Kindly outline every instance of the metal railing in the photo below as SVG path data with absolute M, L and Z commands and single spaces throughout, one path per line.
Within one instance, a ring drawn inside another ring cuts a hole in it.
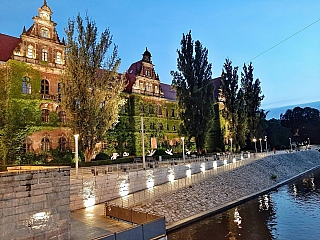
M 220 163 L 228 160 L 229 164 L 232 159 L 240 160 L 241 158 L 246 159 L 248 158 L 248 153 L 241 154 L 224 154 L 208 156 L 194 157 L 186 157 L 185 159 L 179 158 L 166 159 L 161 161 L 153 160 L 146 160 L 146 169 L 159 168 L 165 168 L 176 165 L 185 165 L 190 163 L 210 161 L 217 161 L 218 166 L 223 165 Z M 131 163 L 115 164 L 99 166 L 85 167 L 80 167 L 78 170 L 78 179 L 90 178 L 95 177 L 101 175 L 116 174 L 120 174 L 123 172 L 129 172 L 143 170 L 143 162 L 137 162 L 135 163 Z M 254 159 L 256 160 L 269 155 L 273 155 L 273 152 L 262 152 L 264 153 L 250 154 L 250 159 Z M 76 169 L 72 168 L 70 172 L 71 178 L 73 180 L 76 176 Z M 281 153 L 280 150 L 277 154 Z

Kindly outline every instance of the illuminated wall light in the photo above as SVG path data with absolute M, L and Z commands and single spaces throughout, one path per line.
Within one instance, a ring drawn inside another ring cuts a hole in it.
M 83 198 L 84 206 L 87 208 L 95 205 L 95 185 L 94 181 L 89 181 L 91 182 L 85 182 L 83 185 Z
M 240 158 L 242 161 L 244 158 L 242 154 Z
M 217 161 L 214 161 L 213 164 L 213 168 L 216 169 L 217 167 Z
M 39 212 L 35 214 L 28 220 L 27 219 L 26 226 L 33 228 L 31 229 L 37 229 L 37 230 L 46 228 L 47 227 L 47 223 L 49 220 L 50 216 L 48 212 Z
M 153 188 L 154 186 L 154 179 L 151 177 L 150 176 L 147 180 L 147 187 L 149 190 Z
M 187 170 L 186 171 L 186 175 L 187 177 L 191 177 L 191 164 L 187 164 L 186 166 Z
M 127 196 L 129 193 L 129 182 L 128 184 L 127 180 L 122 180 L 120 184 L 119 191 L 120 196 L 123 197 Z
M 203 172 L 204 174 L 205 170 L 205 163 L 201 163 L 200 169 L 202 173 Z
M 174 172 L 174 168 L 168 168 L 168 181 L 172 183 L 174 182 L 175 177 Z
M 233 163 L 237 162 L 236 161 L 236 158 L 233 158 Z
M 224 165 L 227 165 L 227 160 L 225 159 L 224 161 Z

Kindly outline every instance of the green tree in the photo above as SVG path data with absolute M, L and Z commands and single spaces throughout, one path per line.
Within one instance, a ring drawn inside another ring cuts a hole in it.
M 86 14 L 85 23 L 79 14 L 75 20 L 69 20 L 67 28 L 65 30 L 67 38 L 66 51 L 66 61 L 65 72 L 62 81 L 62 102 L 70 117 L 69 124 L 74 133 L 79 134 L 80 147 L 84 151 L 85 161 L 91 161 L 97 143 L 103 140 L 106 131 L 114 127 L 118 120 L 118 114 L 119 110 L 124 103 L 121 93 L 125 87 L 125 82 L 124 77 L 118 75 L 118 68 L 120 64 L 120 60 L 117 54 L 117 47 L 115 46 L 110 54 L 109 50 L 112 44 L 112 36 L 109 29 L 104 30 L 99 37 L 97 28 L 95 23 Z
M 225 63 L 224 63 L 221 75 L 220 96 L 220 100 L 223 104 L 222 115 L 226 121 L 227 125 L 227 133 L 226 137 L 229 139 L 232 138 L 234 144 L 238 144 L 237 134 L 238 120 L 238 113 L 239 103 L 237 93 L 238 95 L 238 67 L 232 67 L 232 62 L 227 58 Z
M 205 136 L 208 128 L 208 124 L 212 117 L 213 111 L 213 103 L 214 99 L 213 92 L 213 85 L 211 69 L 212 65 L 208 61 L 208 50 L 203 46 L 199 40 L 195 41 L 192 40 L 191 31 L 188 34 L 184 35 L 181 41 L 181 49 L 177 50 L 178 54 L 177 63 L 177 67 L 178 71 L 172 71 L 171 74 L 173 77 L 172 85 L 176 88 L 178 104 L 180 112 L 180 116 L 183 122 L 180 128 L 180 132 L 188 136 L 189 140 L 193 137 L 195 138 L 196 146 L 199 153 L 203 151 L 205 140 Z
M 246 109 L 247 121 L 249 129 L 247 137 L 247 144 L 250 144 L 252 138 L 258 134 L 259 123 L 261 116 L 259 109 L 261 105 L 261 101 L 264 99 L 264 95 L 262 93 L 259 79 L 254 80 L 253 73 L 254 69 L 251 62 L 248 67 L 244 63 L 243 70 L 241 77 L 241 87 L 244 94 L 245 103 Z
M 320 143 L 320 114 L 318 109 L 307 107 L 303 108 L 299 107 L 295 107 L 294 109 L 288 109 L 285 113 L 280 115 L 281 124 L 285 127 L 290 129 L 292 135 L 297 137 L 297 141 L 305 141 L 312 138 L 312 142 L 316 143 Z

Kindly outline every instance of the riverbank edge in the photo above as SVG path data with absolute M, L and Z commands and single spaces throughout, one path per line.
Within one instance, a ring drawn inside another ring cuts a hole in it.
M 224 204 L 218 207 L 213 208 L 208 210 L 194 215 L 184 219 L 178 221 L 166 226 L 166 232 L 168 233 L 197 221 L 205 218 L 222 212 L 230 209 L 240 204 L 247 202 L 256 197 L 264 194 L 274 190 L 284 185 L 297 179 L 310 172 L 315 170 L 320 169 L 320 165 L 317 166 L 312 168 L 292 177 L 282 181 L 270 187 L 241 198 L 238 199 Z

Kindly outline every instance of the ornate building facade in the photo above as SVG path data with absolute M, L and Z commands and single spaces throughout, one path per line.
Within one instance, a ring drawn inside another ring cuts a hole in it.
M 35 95 L 40 99 L 39 108 L 41 112 L 41 129 L 34 132 L 25 140 L 24 147 L 25 152 L 33 151 L 37 153 L 48 152 L 52 149 L 64 150 L 73 148 L 73 138 L 67 126 L 67 115 L 60 106 L 60 87 L 59 78 L 64 68 L 65 50 L 64 39 L 60 40 L 56 28 L 56 24 L 51 17 L 53 13 L 45 0 L 43 4 L 38 10 L 38 15 L 33 18 L 34 24 L 26 30 L 25 26 L 19 38 L 0 34 L 0 63 L 5 64 L 10 60 L 14 60 L 25 63 L 38 71 L 40 75 L 40 90 L 31 84 L 30 76 L 26 73 L 21 80 L 21 85 L 17 88 L 22 90 L 20 97 L 24 99 L 30 95 Z M 106 142 L 101 144 L 103 150 L 111 147 L 111 151 L 117 151 L 121 154 L 125 151 L 132 155 L 141 154 L 141 117 L 144 117 L 146 133 L 146 147 L 152 149 L 160 147 L 175 146 L 179 140 L 177 130 L 180 124 L 174 90 L 169 85 L 161 83 L 159 77 L 156 73 L 151 58 L 151 53 L 146 49 L 141 60 L 132 64 L 126 74 L 128 85 L 123 93 L 127 99 L 127 103 L 120 114 L 120 122 L 114 131 L 118 133 L 111 136 L 106 136 Z M 55 119 L 56 124 L 49 124 Z

